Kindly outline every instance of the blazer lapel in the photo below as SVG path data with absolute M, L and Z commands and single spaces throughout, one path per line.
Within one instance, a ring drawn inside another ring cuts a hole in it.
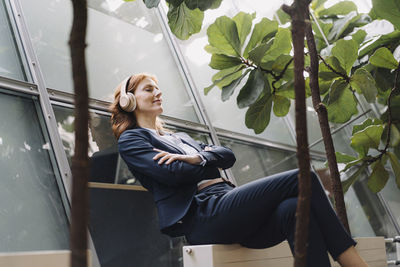
M 161 138 L 156 134 L 154 132 L 150 131 L 154 138 L 155 138 L 162 143 L 167 146 L 173 149 L 177 150 L 182 154 L 186 154 L 186 152 L 181 148 L 172 142 L 168 141 L 167 139 Z
M 201 147 L 200 146 L 196 141 L 191 138 L 186 136 L 185 134 L 175 133 L 174 134 L 176 135 L 185 143 L 191 146 L 197 150 L 198 151 L 202 151 Z

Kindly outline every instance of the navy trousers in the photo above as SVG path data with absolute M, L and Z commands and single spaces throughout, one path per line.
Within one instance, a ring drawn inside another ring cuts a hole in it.
M 254 248 L 267 248 L 275 245 L 287 239 L 293 254 L 294 249 L 295 216 L 298 192 L 298 170 L 292 170 L 256 180 L 247 184 L 234 188 L 225 183 L 215 184 L 203 189 L 196 194 L 190 210 L 183 220 L 186 229 L 185 234 L 187 240 L 191 245 L 208 244 L 229 244 L 238 243 L 245 247 Z M 330 266 L 327 250 L 336 261 L 338 256 L 348 248 L 356 243 L 349 235 L 337 217 L 331 205 L 319 180 L 312 171 L 312 190 L 310 216 L 310 223 L 307 260 L 308 266 L 317 267 Z

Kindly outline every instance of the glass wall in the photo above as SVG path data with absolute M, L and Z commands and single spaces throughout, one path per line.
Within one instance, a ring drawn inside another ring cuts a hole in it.
M 211 77 L 216 71 L 209 68 L 210 56 L 203 48 L 207 43 L 206 28 L 220 15 L 234 16 L 240 11 L 251 13 L 257 12 L 255 22 L 264 17 L 271 18 L 282 3 L 290 4 L 293 0 L 269 1 L 267 9 L 265 0 L 223 0 L 219 10 L 206 11 L 202 31 L 184 42 L 176 40 L 171 43 L 169 37 L 164 34 L 167 21 L 162 22 L 157 9 L 147 9 L 142 1 L 106 0 L 89 0 L 89 17 L 87 58 L 91 98 L 108 102 L 112 100 L 114 89 L 120 81 L 130 74 L 140 72 L 156 73 L 163 93 L 165 115 L 168 122 L 170 117 L 186 125 L 184 129 L 167 125 L 172 131 L 184 131 L 200 142 L 211 143 L 209 132 L 215 127 L 221 144 L 232 149 L 237 159 L 231 173 L 239 185 L 279 172 L 297 167 L 296 152 L 279 148 L 280 144 L 295 145 L 293 104 L 288 118 L 277 118 L 272 114 L 270 125 L 259 137 L 271 141 L 273 147 L 262 145 L 257 139 L 247 142 L 228 137 L 230 132 L 247 135 L 246 140 L 256 135 L 244 125 L 245 111 L 236 106 L 237 91 L 227 102 L 222 102 L 219 89 L 215 88 L 205 97 L 202 89 L 211 84 Z M 2 90 L 0 94 L 0 169 L 2 174 L 0 184 L 0 252 L 36 250 L 68 249 L 68 222 L 65 210 L 66 200 L 61 181 L 47 133 L 57 127 L 67 159 L 71 162 L 75 147 L 73 105 L 53 101 L 53 107 L 58 125 L 44 123 L 39 102 L 36 98 Z M 102 267 L 115 266 L 182 266 L 182 238 L 172 239 L 159 233 L 156 209 L 150 194 L 143 189 L 118 154 L 116 141 L 110 129 L 109 114 L 103 111 L 92 109 L 89 130 L 90 182 L 90 231 Z M 73 91 L 68 41 L 71 24 L 71 3 L 67 0 L 19 0 L 22 8 L 21 18 L 26 21 L 30 37 L 20 35 L 28 45 L 33 47 L 39 62 L 34 70 L 42 73 L 47 88 L 65 93 L 66 102 L 72 103 Z M 393 225 L 395 221 L 400 225 L 399 193 L 392 176 L 380 195 L 369 192 L 364 176 L 349 189 L 345 197 L 351 230 L 354 236 L 367 236 L 382 235 L 388 237 L 400 234 Z M 0 0 L 0 76 L 25 81 L 26 77 L 18 46 L 18 34 L 13 34 L 14 24 L 11 16 L 7 16 L 8 0 Z M 336 151 L 353 154 L 349 147 L 351 124 L 333 135 Z M 310 144 L 321 138 L 316 112 L 308 101 L 308 123 Z M 202 101 L 212 125 L 207 124 L 198 117 L 197 101 Z M 199 91 L 200 99 L 193 100 L 186 77 L 190 77 Z M 313 157 L 312 165 L 322 173 L 326 170 L 321 158 Z M 39 90 L 41 103 L 49 100 L 46 90 Z M 180 59 L 188 64 L 188 73 L 184 73 L 180 65 Z M 311 149 L 318 151 L 324 151 L 321 141 Z M 370 6 L 370 1 L 358 0 L 360 6 Z M 184 58 L 178 58 L 176 51 L 180 49 Z M 326 5 L 330 5 L 337 0 L 328 0 Z M 352 123 L 362 122 L 363 117 Z M 394 217 L 394 221 L 390 216 L 389 209 Z M 332 124 L 332 129 L 339 127 Z
M 264 177 L 280 172 L 296 168 L 297 166 L 297 159 L 294 152 L 277 149 L 243 142 L 234 140 L 235 139 L 220 137 L 221 144 L 225 146 L 230 147 L 235 154 L 237 160 L 232 169 L 236 182 L 240 185 Z
M 0 187 L 0 252 L 69 249 L 69 235 L 67 218 L 57 182 L 59 178 L 58 170 L 53 168 L 51 145 L 46 135 L 46 130 L 42 128 L 43 124 L 38 102 L 35 97 L 11 95 L 0 91 L 0 168 L 1 172 Z
M 16 43 L 16 38 L 12 30 L 11 23 L 11 19 L 8 15 L 6 9 L 6 4 L 4 0 L 0 0 L 0 76 L 11 78 L 19 80 L 26 80 L 26 76 L 24 72 L 23 67 L 22 60 L 18 51 Z
M 127 3 L 122 0 L 113 1 L 99 0 L 89 0 L 89 4 L 87 43 L 87 61 L 90 97 L 107 101 L 112 101 L 115 87 L 127 76 L 136 73 L 143 72 L 154 73 L 158 78 L 160 87 L 163 92 L 163 104 L 166 115 L 197 122 L 199 121 L 196 114 L 192 97 L 188 95 L 178 69 L 164 36 L 154 9 L 147 9 L 142 1 L 129 2 Z M 72 10 L 70 0 L 46 0 L 38 1 L 22 0 L 21 2 L 33 45 L 35 49 L 47 87 L 69 93 L 73 93 L 72 77 L 68 43 L 72 17 Z

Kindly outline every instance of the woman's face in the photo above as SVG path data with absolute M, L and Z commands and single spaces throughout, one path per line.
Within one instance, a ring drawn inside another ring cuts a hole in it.
M 163 111 L 162 103 L 161 92 L 156 82 L 150 78 L 147 77 L 139 83 L 134 93 L 137 102 L 137 106 L 134 112 L 143 114 L 156 116 L 160 115 Z

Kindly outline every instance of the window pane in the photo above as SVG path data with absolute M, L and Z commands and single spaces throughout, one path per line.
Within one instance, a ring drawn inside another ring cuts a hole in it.
M 356 236 L 371 236 L 371 229 L 372 231 L 372 235 L 381 236 L 392 237 L 398 234 L 385 209 L 377 194 L 371 192 L 367 185 L 367 175 L 364 174 L 352 187 L 354 194 L 345 195 L 346 202 L 350 204 L 347 213 L 348 213 L 352 234 Z M 363 218 L 368 220 L 367 222 L 363 222 L 362 216 Z
M 0 0 L 0 76 L 11 78 L 19 80 L 26 80 L 25 73 L 24 75 L 23 67 L 19 53 L 16 45 L 15 38 L 14 34 L 11 29 L 10 19 L 7 13 L 5 4 L 4 0 Z
M 399 187 L 396 185 L 394 173 L 390 172 L 389 171 L 390 175 L 389 180 L 384 188 L 381 192 L 382 195 L 388 205 L 398 224 L 400 225 L 400 194 Z M 386 168 L 389 169 L 391 168 Z
M 56 175 L 51 163 L 50 153 L 52 153 L 49 141 L 43 133 L 37 111 L 37 100 L 0 93 L 0 151 L 0 168 L 1 172 L 0 187 L 0 252 L 40 250 L 68 249 L 69 245 L 68 236 L 68 223 L 56 179 Z
M 113 1 L 99 0 L 89 0 L 87 44 L 87 62 L 90 92 L 90 97 L 107 101 L 112 101 L 114 89 L 128 75 L 140 72 L 154 73 L 158 77 L 160 87 L 163 92 L 163 103 L 165 114 L 171 116 L 187 120 L 199 122 L 194 109 L 194 102 L 186 92 L 184 82 L 180 76 L 179 71 L 161 29 L 155 9 L 147 9 L 142 1 L 138 1 L 126 3 L 122 0 Z M 45 0 L 41 1 L 21 0 L 22 5 L 34 47 L 36 51 L 46 82 L 47 87 L 65 92 L 72 93 L 73 89 L 68 42 L 72 18 L 72 11 L 70 1 L 66 0 Z
M 294 152 L 287 151 L 268 147 L 264 147 L 238 141 L 232 139 L 228 139 L 220 137 L 221 144 L 225 146 L 230 147 L 235 154 L 237 160 L 232 169 L 234 175 L 236 180 L 239 185 L 280 172 L 296 168 L 297 166 L 297 159 Z

